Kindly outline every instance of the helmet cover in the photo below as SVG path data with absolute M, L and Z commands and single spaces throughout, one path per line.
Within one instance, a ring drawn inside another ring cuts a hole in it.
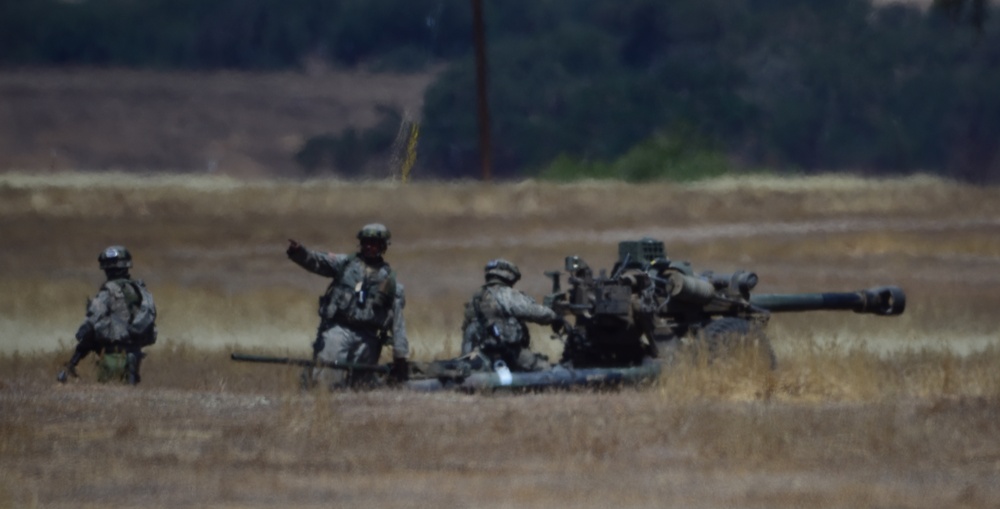
M 123 246 L 116 245 L 107 247 L 98 257 L 100 268 L 104 270 L 115 269 L 124 269 L 132 267 L 132 257 L 129 251 Z
M 498 278 L 506 282 L 511 285 L 515 284 L 521 277 L 518 267 L 513 263 L 502 258 L 498 258 L 488 262 L 484 269 L 486 279 Z
M 372 223 L 363 226 L 356 236 L 360 240 L 380 240 L 388 243 L 391 236 L 390 232 L 386 226 L 380 223 Z

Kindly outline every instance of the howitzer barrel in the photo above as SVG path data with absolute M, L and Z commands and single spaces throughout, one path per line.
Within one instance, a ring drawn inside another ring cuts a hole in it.
M 789 294 L 773 294 L 755 295 L 750 298 L 750 304 L 774 312 L 784 312 L 830 310 L 851 310 L 857 313 L 873 314 L 883 316 L 892 316 L 902 314 L 905 309 L 905 294 L 901 288 L 893 286 L 871 288 L 854 292 L 841 292 Z

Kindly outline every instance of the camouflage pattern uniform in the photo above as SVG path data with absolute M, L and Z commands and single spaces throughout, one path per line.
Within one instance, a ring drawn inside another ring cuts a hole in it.
M 385 337 L 383 343 L 391 346 L 394 358 L 401 358 L 406 359 L 409 355 L 409 348 L 404 315 L 405 302 L 404 285 L 397 280 L 396 283 L 396 296 L 392 311 L 387 320 L 387 324 L 384 330 Z
M 530 350 L 530 337 L 526 322 L 548 325 L 559 321 L 555 312 L 547 307 L 537 304 L 533 298 L 512 287 L 520 278 L 520 273 L 515 264 L 502 259 L 496 259 L 485 265 L 486 282 L 465 305 L 465 315 L 462 327 L 463 333 L 462 355 L 477 351 L 489 359 L 491 364 L 502 359 L 512 371 L 539 371 L 550 367 L 547 357 Z
M 101 355 L 99 381 L 108 381 L 113 377 L 121 376 L 129 384 L 138 384 L 140 380 L 140 364 L 144 355 L 141 348 L 155 343 L 157 334 L 155 325 L 156 313 L 152 296 L 146 288 L 143 281 L 131 278 L 128 271 L 132 264 L 129 251 L 122 246 L 111 246 L 101 253 L 98 260 L 108 279 L 101 287 L 93 299 L 88 299 L 86 317 L 75 335 L 78 343 L 73 356 L 56 378 L 61 382 L 65 382 L 68 374 L 77 377 L 75 367 L 88 353 L 95 352 Z M 115 366 L 116 358 L 124 361 L 124 366 Z
M 387 245 L 389 231 L 381 224 L 366 225 L 357 235 L 362 241 L 362 251 L 356 254 L 331 254 L 307 249 L 293 241 L 287 253 L 291 260 L 310 272 L 331 278 L 331 282 L 319 302 L 320 323 L 314 345 L 314 359 L 319 361 L 371 365 L 378 363 L 383 343 L 391 334 L 396 378 L 403 378 L 409 349 L 405 332 L 405 323 L 402 315 L 405 301 L 394 272 L 381 256 L 385 249 L 384 244 L 378 255 L 364 254 L 364 243 L 369 233 Z M 318 368 L 305 376 L 307 384 L 321 383 L 332 388 L 365 385 L 373 382 L 370 373 L 358 372 L 351 374 L 345 370 Z

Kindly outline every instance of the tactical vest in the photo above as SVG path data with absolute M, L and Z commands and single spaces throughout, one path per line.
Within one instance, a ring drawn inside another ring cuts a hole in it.
M 156 330 L 155 326 L 156 308 L 152 295 L 141 280 L 119 279 L 105 282 L 102 288 L 111 298 L 105 303 L 106 309 L 95 319 L 94 328 L 96 340 L 107 343 L 123 343 L 142 346 L 153 344 L 156 340 Z
M 489 285 L 484 285 L 472 298 L 471 306 L 475 316 L 475 321 L 478 325 L 478 337 L 474 339 L 475 346 L 482 348 L 487 348 L 504 345 L 515 346 L 527 346 L 530 341 L 526 327 L 519 319 L 510 315 L 498 300 L 495 294 L 496 290 Z
M 371 328 L 379 330 L 384 327 L 395 300 L 396 292 L 395 274 L 388 263 L 382 262 L 373 266 L 366 264 L 363 259 L 354 255 L 345 264 L 339 278 L 334 280 L 320 299 L 319 312 L 321 318 L 330 322 Z

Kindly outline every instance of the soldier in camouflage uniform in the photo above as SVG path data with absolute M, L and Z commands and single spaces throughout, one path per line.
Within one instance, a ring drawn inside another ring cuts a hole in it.
M 294 262 L 309 271 L 332 279 L 319 304 L 320 323 L 314 345 L 314 359 L 320 361 L 374 366 L 378 361 L 383 344 L 391 334 L 394 360 L 389 381 L 398 382 L 406 380 L 408 373 L 407 357 L 409 352 L 402 313 L 405 303 L 401 285 L 397 284 L 395 273 L 383 258 L 390 240 L 390 232 L 384 225 L 375 223 L 364 226 L 357 235 L 360 242 L 359 252 L 355 254 L 331 254 L 307 249 L 295 240 L 291 240 L 286 254 Z M 303 374 L 308 387 L 317 382 L 325 384 L 332 389 L 363 386 L 373 382 L 371 374 L 359 370 L 349 371 L 334 369 L 316 368 Z
M 526 322 L 550 325 L 555 329 L 561 328 L 563 322 L 552 309 L 538 304 L 530 296 L 512 287 L 522 277 L 516 265 L 504 259 L 494 259 L 485 266 L 485 283 L 465 306 L 462 355 L 477 351 L 488 359 L 491 365 L 500 359 L 513 371 L 540 371 L 550 367 L 547 356 L 530 351 L 530 337 Z
M 140 365 L 144 355 L 141 348 L 155 343 L 157 334 L 155 323 L 156 310 L 152 295 L 146 288 L 143 281 L 131 278 L 129 270 L 132 266 L 132 257 L 128 250 L 121 246 L 111 246 L 101 252 L 98 258 L 100 267 L 105 273 L 107 279 L 94 298 L 88 300 L 86 317 L 76 333 L 77 346 L 71 359 L 58 374 L 57 380 L 64 383 L 69 376 L 77 377 L 76 366 L 88 353 L 95 352 L 101 356 L 98 364 L 100 368 L 99 380 L 103 382 L 119 377 L 129 384 L 134 385 L 140 382 Z

